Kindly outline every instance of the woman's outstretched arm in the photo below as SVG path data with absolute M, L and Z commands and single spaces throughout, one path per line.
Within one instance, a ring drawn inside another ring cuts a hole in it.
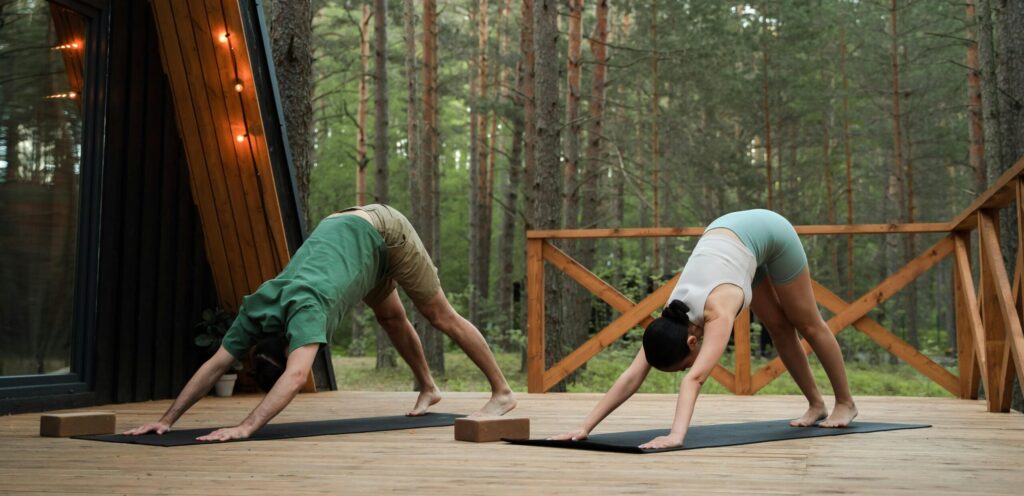
M 660 436 L 639 447 L 645 449 L 656 449 L 682 446 L 687 431 L 690 423 L 698 394 L 702 385 L 710 375 L 712 370 L 718 363 L 727 346 L 734 322 L 733 318 L 724 317 L 705 321 L 703 343 L 693 365 L 681 382 L 672 429 L 668 436 Z
M 555 440 L 571 440 L 576 441 L 586 439 L 591 431 L 605 418 L 636 392 L 642 384 L 651 368 L 646 359 L 642 346 L 631 364 L 619 377 L 609 390 L 587 416 L 579 429 L 552 437 Z

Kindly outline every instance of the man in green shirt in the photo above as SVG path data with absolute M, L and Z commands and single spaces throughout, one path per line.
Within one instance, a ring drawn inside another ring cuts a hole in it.
M 265 398 L 239 426 L 217 430 L 198 440 L 217 441 L 246 438 L 279 413 L 304 386 L 320 344 L 327 344 L 327 325 L 330 315 L 341 315 L 361 300 L 366 302 L 404 360 L 410 365 L 421 391 L 409 415 L 422 415 L 442 397 L 431 375 L 417 334 L 409 321 L 395 288 L 400 285 L 423 316 L 458 344 L 489 379 L 493 397 L 474 415 L 503 415 L 517 405 L 510 388 L 481 333 L 453 309 L 442 291 L 435 267 L 411 224 L 399 211 L 384 205 L 368 205 L 333 214 L 324 219 L 277 277 L 262 284 L 254 293 L 244 298 L 237 317 L 214 356 L 201 366 L 160 420 L 125 432 L 129 435 L 167 432 L 183 413 L 208 392 L 219 378 L 256 343 L 264 350 L 282 335 L 287 343 L 287 358 L 274 359 L 275 352 L 259 353 L 253 358 L 256 369 L 276 369 L 281 375 L 272 374 L 268 382 L 269 391 Z

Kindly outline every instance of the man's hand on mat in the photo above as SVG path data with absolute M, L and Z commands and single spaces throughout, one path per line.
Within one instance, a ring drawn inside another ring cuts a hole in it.
M 123 435 L 136 436 L 150 433 L 154 433 L 161 435 L 169 431 L 171 427 L 169 424 L 162 422 L 152 422 L 136 428 L 123 432 Z
M 683 439 L 682 437 L 670 434 L 666 436 L 660 436 L 638 447 L 642 449 L 656 449 L 680 447 L 683 445 Z
M 581 441 L 587 439 L 589 435 L 589 432 L 583 429 L 577 429 L 577 430 L 561 434 L 547 438 L 550 440 L 562 440 Z
M 196 438 L 199 441 L 216 441 L 220 442 L 238 439 L 246 439 L 252 434 L 247 428 L 240 426 L 219 429 L 207 435 Z

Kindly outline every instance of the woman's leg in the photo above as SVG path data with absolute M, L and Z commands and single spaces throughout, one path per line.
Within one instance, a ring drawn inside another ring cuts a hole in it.
M 419 386 L 420 392 L 414 407 L 407 415 L 416 416 L 425 414 L 428 408 L 441 400 L 441 394 L 432 377 L 423 351 L 421 342 L 408 318 L 396 290 L 392 290 L 384 300 L 371 306 L 377 320 L 402 358 L 410 367 Z
M 508 384 L 483 336 L 475 326 L 456 312 L 440 289 L 434 296 L 424 303 L 416 303 L 417 308 L 423 316 L 427 318 L 433 326 L 453 339 L 456 343 L 481 370 L 489 381 L 492 391 L 492 396 L 488 403 L 472 415 L 503 415 L 516 406 L 516 401 Z
M 791 421 L 791 425 L 801 427 L 810 426 L 827 416 L 827 411 L 821 394 L 815 383 L 807 357 L 800 344 L 795 327 L 787 317 L 780 304 L 771 282 L 766 279 L 753 289 L 753 295 L 750 308 L 768 330 L 779 357 L 808 401 L 808 410 L 799 418 Z
M 798 331 L 809 343 L 821 362 L 828 376 L 834 392 L 836 403 L 832 413 L 820 426 L 827 427 L 845 427 L 856 417 L 857 411 L 850 391 L 841 350 L 836 339 L 821 316 L 814 297 L 809 272 L 806 268 L 791 280 L 774 286 L 779 302 L 789 321 L 793 323 Z

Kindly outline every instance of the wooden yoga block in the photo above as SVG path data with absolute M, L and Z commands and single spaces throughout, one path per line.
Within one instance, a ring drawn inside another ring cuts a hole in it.
M 113 434 L 115 430 L 116 417 L 114 413 L 106 412 L 75 412 L 77 413 L 45 414 L 40 417 L 40 436 L 49 437 L 65 437 L 86 435 Z
M 510 439 L 529 439 L 529 418 L 486 418 L 480 419 L 460 418 L 455 420 L 454 432 L 455 440 L 473 442 L 487 442 L 498 441 L 503 438 Z

